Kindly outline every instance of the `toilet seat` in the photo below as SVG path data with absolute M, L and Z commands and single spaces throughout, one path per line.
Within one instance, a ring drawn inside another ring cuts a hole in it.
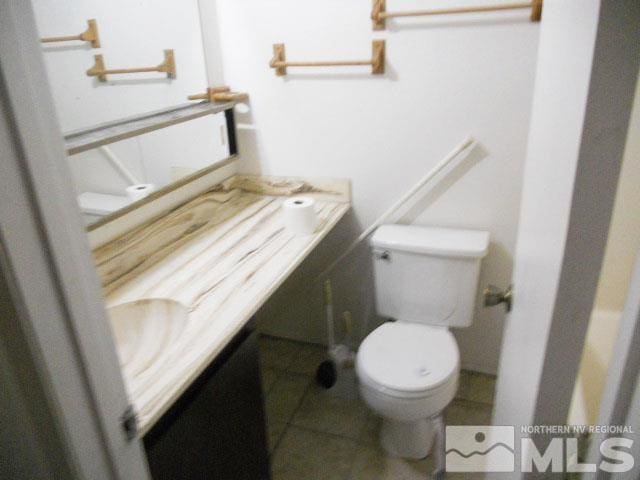
M 357 372 L 359 377 L 367 386 L 387 395 L 399 398 L 424 398 L 437 395 L 444 390 L 451 388 L 451 383 L 457 382 L 459 367 L 459 351 L 454 337 L 448 329 L 421 324 L 399 321 L 382 325 L 369 334 L 362 343 L 357 356 Z

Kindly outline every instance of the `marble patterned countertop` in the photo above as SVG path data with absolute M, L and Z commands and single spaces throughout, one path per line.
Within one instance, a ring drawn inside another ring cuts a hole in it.
M 94 250 L 94 258 L 103 286 L 107 308 L 137 300 L 158 298 L 175 300 L 187 307 L 189 314 L 184 326 L 167 334 L 162 348 L 155 347 L 155 356 L 145 369 L 133 371 L 125 362 L 122 366 L 126 387 L 138 415 L 140 435 L 144 435 L 243 327 L 290 274 L 331 230 L 350 208 L 350 188 L 347 180 L 314 181 L 269 177 L 234 176 L 216 187 L 157 219 L 153 220 Z M 284 229 L 280 208 L 284 199 L 298 195 L 315 197 L 319 223 L 314 235 L 296 236 Z

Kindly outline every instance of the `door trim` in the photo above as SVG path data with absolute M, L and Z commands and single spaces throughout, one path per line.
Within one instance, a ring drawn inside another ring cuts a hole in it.
M 121 429 L 120 417 L 129 405 L 119 364 L 81 216 L 75 200 L 60 130 L 49 89 L 33 13 L 30 2 L 0 2 L 0 152 L 0 210 L 1 268 L 15 312 L 7 320 L 16 323 L 26 350 L 20 353 L 34 364 L 34 377 L 30 379 L 46 392 L 44 400 L 51 410 L 51 426 L 57 433 L 56 439 L 75 478 L 148 479 L 146 460 L 139 440 L 129 442 Z M 6 349 L 1 352 L 19 363 L 15 349 Z
M 602 397 L 598 421 L 598 425 L 627 425 L 632 427 L 636 435 L 635 442 L 639 443 L 637 436 L 640 432 L 640 418 L 633 414 L 633 408 L 638 408 L 638 404 L 633 404 L 640 399 L 640 343 L 640 254 L 635 262 L 635 267 L 620 323 L 618 335 L 613 350 L 614 354 L 608 369 L 606 382 Z M 600 433 L 592 436 L 588 458 L 588 463 L 593 463 L 597 465 L 604 459 L 599 450 L 600 443 L 611 435 Z M 597 476 L 593 474 L 585 474 L 585 478 L 597 478 L 601 480 L 612 478 L 626 478 L 625 475 L 616 476 L 606 472 L 598 472 Z M 635 456 L 636 468 L 640 458 Z M 634 451 L 640 451 L 637 444 Z

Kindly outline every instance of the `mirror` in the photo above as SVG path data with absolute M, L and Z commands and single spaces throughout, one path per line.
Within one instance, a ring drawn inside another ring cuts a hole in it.
M 140 0 L 135 2 L 124 0 L 74 0 L 63 2 L 52 0 L 32 0 L 39 32 L 43 39 L 42 50 L 60 125 L 67 139 L 87 131 L 99 136 L 107 125 L 118 125 L 125 119 L 145 117 L 151 121 L 156 118 L 148 113 L 170 110 L 189 104 L 188 96 L 205 91 L 208 84 L 198 4 L 197 0 L 163 1 Z M 221 111 L 103 145 L 67 157 L 79 203 L 87 224 L 113 217 L 121 209 L 143 199 L 148 193 L 170 187 L 174 182 L 226 160 L 231 155 L 228 121 L 230 116 Z M 151 71 L 167 59 L 166 50 L 171 50 L 175 67 L 175 78 L 163 71 Z M 113 74 L 88 76 L 87 71 L 99 65 L 119 72 Z M 120 74 L 119 69 L 140 69 L 145 71 Z M 73 39 L 85 31 L 85 37 Z

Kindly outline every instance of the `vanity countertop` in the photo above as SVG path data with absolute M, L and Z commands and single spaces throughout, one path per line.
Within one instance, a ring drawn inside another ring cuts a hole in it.
M 188 321 L 176 331 L 167 332 L 165 339 L 166 348 L 154 349 L 159 352 L 146 369 L 132 371 L 125 360 L 122 364 L 126 387 L 138 415 L 140 435 L 145 434 L 242 328 L 291 273 L 331 230 L 350 208 L 350 188 L 347 180 L 327 180 L 319 181 L 237 175 L 157 219 L 149 221 L 120 237 L 94 250 L 94 258 L 108 307 L 143 299 L 158 298 L 178 301 L 188 308 Z M 314 234 L 307 236 L 294 236 L 283 227 L 280 205 L 285 199 L 298 194 L 315 198 L 319 224 Z

